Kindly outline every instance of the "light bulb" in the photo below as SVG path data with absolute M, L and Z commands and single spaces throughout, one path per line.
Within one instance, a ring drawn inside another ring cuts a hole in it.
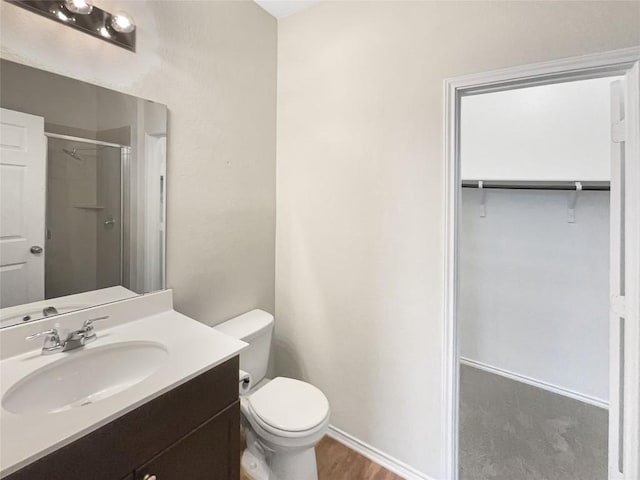
M 59 10 L 55 12 L 55 13 L 58 19 L 59 19 L 66 22 L 69 21 L 69 17 Z
M 90 0 L 65 0 L 65 5 L 66 9 L 73 13 L 81 14 L 85 15 L 91 13 L 93 6 Z
M 135 28 L 135 24 L 131 16 L 123 12 L 117 12 L 112 16 L 111 23 L 111 27 L 116 31 L 122 33 L 128 33 L 132 32 Z

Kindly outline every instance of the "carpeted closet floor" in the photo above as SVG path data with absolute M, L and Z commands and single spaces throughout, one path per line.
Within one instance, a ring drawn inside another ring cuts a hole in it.
M 604 409 L 466 365 L 461 365 L 460 405 L 460 480 L 607 480 L 608 411 Z

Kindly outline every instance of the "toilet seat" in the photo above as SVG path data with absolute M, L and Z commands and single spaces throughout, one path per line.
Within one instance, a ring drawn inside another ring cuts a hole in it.
M 288 436 L 307 436 L 324 427 L 329 415 L 329 404 L 327 398 L 319 389 L 312 385 L 301 381 L 284 377 L 277 377 L 248 397 L 248 405 L 254 420 L 264 429 L 275 435 Z

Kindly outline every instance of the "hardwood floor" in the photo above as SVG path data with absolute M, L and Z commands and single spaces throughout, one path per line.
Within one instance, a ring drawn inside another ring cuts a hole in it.
M 317 446 L 316 451 L 318 466 L 319 480 L 404 480 L 400 477 L 339 442 L 327 436 L 326 435 Z
M 402 478 L 392 473 L 346 446 L 327 436 L 325 436 L 319 443 L 316 448 L 316 453 L 318 468 L 319 480 L 403 480 Z M 241 480 L 251 480 L 243 473 L 241 473 Z

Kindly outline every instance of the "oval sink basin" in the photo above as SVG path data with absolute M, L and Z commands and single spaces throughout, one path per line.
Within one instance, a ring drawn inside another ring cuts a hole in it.
M 19 414 L 52 413 L 73 409 L 94 403 L 126 390 L 147 378 L 159 369 L 167 357 L 167 349 L 161 344 L 153 342 L 122 342 L 104 346 L 70 352 L 59 360 L 37 370 L 19 381 L 6 392 L 2 399 L 2 405 L 5 410 Z

